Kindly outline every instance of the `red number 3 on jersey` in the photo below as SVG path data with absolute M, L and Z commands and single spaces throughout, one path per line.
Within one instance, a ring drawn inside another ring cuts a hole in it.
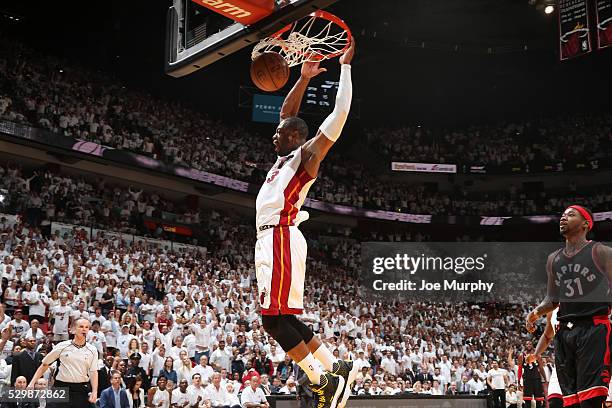
M 276 178 L 280 171 L 278 169 L 274 171 L 273 172 L 270 177 L 265 181 L 268 183 L 269 183 L 273 182 L 275 178 Z

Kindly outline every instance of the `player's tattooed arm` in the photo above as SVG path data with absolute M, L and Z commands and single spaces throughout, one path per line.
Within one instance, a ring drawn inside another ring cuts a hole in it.
M 599 243 L 596 247 L 596 256 L 595 263 L 607 277 L 609 282 L 612 284 L 612 248 Z
M 319 67 L 319 62 L 304 62 L 302 65 L 300 78 L 298 80 L 286 97 L 281 108 L 280 117 L 281 120 L 298 115 L 303 97 L 311 78 L 314 77 L 327 70 Z

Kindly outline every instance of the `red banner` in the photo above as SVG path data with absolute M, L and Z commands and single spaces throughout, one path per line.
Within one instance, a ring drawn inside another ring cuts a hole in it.
M 598 44 L 598 48 L 600 49 L 612 46 L 612 0 L 596 0 L 596 21 Z
M 157 222 L 152 220 L 144 220 L 144 224 L 148 229 L 153 231 L 160 227 L 161 227 L 163 231 L 178 234 L 178 235 L 191 236 L 193 235 L 193 230 L 189 226 L 185 226 L 161 222 Z
M 559 0 L 559 23 L 560 59 L 564 60 L 586 54 L 591 51 L 591 45 L 588 10 L 588 0 Z
M 226 1 L 222 0 L 191 0 L 197 4 L 206 7 L 211 10 L 244 25 L 250 25 L 271 14 L 274 10 L 274 0 L 230 0 Z

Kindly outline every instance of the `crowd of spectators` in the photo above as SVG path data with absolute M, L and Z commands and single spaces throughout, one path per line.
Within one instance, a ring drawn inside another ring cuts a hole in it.
M 104 74 L 70 64 L 58 58 L 42 55 L 20 43 L 0 37 L 0 46 L 5 52 L 0 61 L 0 118 L 43 128 L 61 134 L 147 155 L 171 164 L 186 166 L 236 178 L 249 180 L 254 167 L 245 163 L 273 163 L 275 159 L 270 140 L 249 136 L 245 129 L 235 124 L 228 126 L 175 102 L 161 100 L 145 93 L 128 89 Z
M 483 126 L 473 126 L 459 130 L 434 130 L 419 126 L 371 129 L 365 133 L 371 147 L 390 159 L 409 162 L 446 163 L 501 166 L 511 164 L 534 165 L 544 163 L 562 163 L 579 159 L 586 160 L 609 158 L 612 154 L 612 114 L 590 115 L 578 115 L 545 118 L 522 123 L 511 123 Z
M 16 214 L 22 214 L 30 225 L 49 227 L 51 222 L 55 221 L 106 229 L 129 234 L 154 235 L 155 231 L 148 231 L 143 224 L 143 219 L 149 218 L 199 226 L 201 213 L 199 209 L 191 209 L 166 198 L 156 192 L 146 193 L 142 189 L 109 184 L 106 179 L 91 176 L 87 178 L 83 176 L 77 177 L 51 171 L 43 166 L 36 169 L 25 170 L 18 166 L 7 164 L 0 164 L 0 189 L 4 190 L 2 202 L 0 208 L 6 212 Z
M 125 88 L 121 83 L 102 74 L 35 51 L 18 42 L 0 37 L 0 46 L 5 52 L 0 61 L 0 119 L 24 123 L 65 135 L 147 155 L 171 164 L 186 166 L 260 184 L 275 158 L 269 137 L 249 134 L 248 130 L 236 124 L 224 124 L 175 102 L 161 100 L 145 93 Z M 421 127 L 367 130 L 363 148 L 373 149 L 388 159 L 438 163 L 462 161 L 485 164 L 522 163 L 590 157 L 607 157 L 612 155 L 612 116 L 586 117 L 576 117 L 494 127 L 473 127 L 463 131 L 435 132 Z M 312 188 L 310 197 L 328 202 L 366 208 L 422 214 L 467 215 L 527 215 L 559 212 L 575 198 L 597 211 L 610 210 L 612 193 L 609 187 L 595 193 L 576 192 L 571 198 L 565 193 L 552 196 L 543 192 L 534 197 L 516 190 L 483 194 L 465 191 L 449 192 L 433 192 L 421 185 L 406 184 L 387 176 L 383 178 L 363 164 L 352 164 L 335 153 L 322 167 L 320 179 Z
M 329 202 L 361 208 L 367 208 L 416 214 L 449 215 L 483 215 L 498 216 L 554 214 L 559 213 L 573 203 L 580 202 L 594 211 L 610 211 L 612 202 L 612 186 L 606 185 L 592 191 L 575 191 L 569 185 L 567 191 L 553 192 L 543 190 L 536 193 L 524 191 L 515 185 L 504 191 L 470 192 L 465 189 L 458 189 L 453 192 L 430 192 L 425 185 L 398 184 L 397 182 L 380 180 L 363 173 L 345 173 L 340 172 L 323 172 L 311 189 L 310 197 Z
M 102 234 L 89 238 L 86 231 L 76 227 L 70 235 L 48 234 L 19 222 L 13 225 L 4 220 L 0 226 L 0 270 L 2 301 L 0 312 L 1 347 L 0 382 L 13 385 L 19 377 L 32 375 L 12 362 L 21 349 L 47 353 L 54 342 L 69 338 L 76 318 L 85 317 L 93 324 L 88 340 L 99 349 L 100 378 L 111 378 L 115 370 L 121 374 L 121 385 L 142 397 L 141 389 L 153 390 L 148 399 L 158 398 L 157 391 L 207 407 L 243 405 L 259 387 L 265 394 L 297 394 L 297 366 L 261 327 L 252 255 L 256 237 L 252 228 L 229 216 L 216 213 L 206 220 L 212 238 L 207 248 L 191 252 L 177 253 L 148 247 L 142 242 L 129 243 Z M 504 387 L 517 383 L 517 373 L 508 364 L 509 350 L 521 350 L 525 340 L 532 338 L 521 328 L 528 305 L 407 302 L 388 300 L 368 301 L 358 275 L 360 248 L 353 239 L 310 239 L 304 319 L 339 358 L 353 359 L 361 368 L 352 393 L 363 395 L 486 393 L 494 384 L 486 385 L 494 373 L 506 368 Z
M 16 386 L 21 376 L 31 379 L 32 374 L 16 363 L 19 352 L 47 353 L 53 344 L 71 336 L 75 319 L 86 318 L 93 324 L 88 340 L 99 349 L 101 392 L 117 371 L 133 399 L 153 400 L 168 393 L 168 399 L 209 407 L 255 404 L 260 389 L 265 394 L 299 394 L 297 365 L 261 327 L 253 266 L 254 230 L 251 224 L 218 212 L 187 208 L 156 193 L 109 184 L 107 180 L 56 173 L 44 168 L 34 170 L 0 164 L 0 191 L 5 211 L 22 214 L 15 225 L 0 219 L 0 353 L 0 384 Z M 479 394 L 500 386 L 507 390 L 509 401 L 520 401 L 517 373 L 510 361 L 531 337 L 521 328 L 529 304 L 406 302 L 391 298 L 369 301 L 358 276 L 360 247 L 354 239 L 309 236 L 308 281 L 306 286 L 304 319 L 338 357 L 352 359 L 361 368 L 352 393 L 362 395 L 429 394 Z M 151 156 L 168 163 L 209 171 L 251 182 L 261 182 L 266 166 L 276 160 L 268 138 L 250 134 L 240 126 L 223 124 L 176 103 L 160 100 L 125 87 L 104 75 L 36 52 L 17 42 L 0 39 L 0 119 L 32 125 L 65 135 Z M 438 133 L 418 127 L 367 131 L 367 143 L 386 158 L 422 162 L 523 163 L 570 160 L 578 156 L 602 158 L 610 154 L 612 117 L 586 117 Z M 541 192 L 536 198 L 513 187 L 508 191 L 483 194 L 431 192 L 423 186 L 411 186 L 374 176 L 363 166 L 331 161 L 325 165 L 309 196 L 331 203 L 412 213 L 470 215 L 519 215 L 558 212 L 576 200 L 595 210 L 611 210 L 612 190 L 608 187 L 586 194 L 553 194 Z M 52 220 L 142 235 L 150 233 L 141 226 L 144 218 L 168 219 L 197 226 L 203 235 L 198 250 L 178 253 L 103 235 L 91 236 L 83 228 L 61 235 L 51 229 Z M 368 240 L 426 241 L 427 236 L 413 231 L 409 237 L 370 233 Z M 502 372 L 502 384 L 490 382 Z M 547 376 L 553 365 L 548 359 Z
M 168 238 L 162 228 L 151 229 L 142 222 L 147 219 L 190 225 L 194 231 L 194 235 L 188 239 L 188 243 L 201 244 L 210 241 L 208 222 L 210 212 L 200 208 L 191 208 L 184 202 L 177 202 L 164 197 L 162 193 L 111 183 L 103 178 L 90 175 L 77 176 L 51 171 L 48 166 L 25 167 L 0 161 L 0 211 L 22 215 L 28 224 L 39 226 L 47 232 L 53 221 L 159 238 Z M 474 208 L 478 208 L 481 214 L 523 214 L 521 206 L 512 207 L 512 203 L 528 203 L 533 206 L 534 212 L 541 214 L 553 214 L 578 201 L 594 211 L 606 210 L 612 201 L 612 189 L 595 191 L 588 195 L 568 195 L 548 198 L 543 207 L 536 206 L 533 200 L 527 200 L 524 194 L 513 189 L 500 195 L 488 194 L 477 197 L 465 195 L 462 199 L 455 199 L 447 195 L 437 194 L 435 200 L 421 188 L 403 192 L 410 198 L 398 200 L 397 196 L 402 192 L 391 190 L 382 193 L 386 199 L 379 199 L 374 192 L 384 190 L 381 185 L 373 184 L 371 193 L 378 204 L 391 203 L 381 208 L 393 211 L 403 211 L 418 213 L 425 208 L 433 214 L 472 214 Z M 367 236 L 363 240 L 421 241 L 417 233 L 412 232 L 397 238 Z M 324 176 L 312 186 L 322 185 L 321 192 L 331 188 Z M 461 210 L 455 212 L 451 211 L 450 205 Z M 502 197 L 513 197 L 514 200 L 505 201 Z

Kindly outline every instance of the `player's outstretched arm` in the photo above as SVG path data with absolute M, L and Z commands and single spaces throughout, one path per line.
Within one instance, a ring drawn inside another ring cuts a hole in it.
M 535 350 L 534 354 L 539 357 L 547 349 L 551 342 L 554 337 L 554 329 L 551 320 L 552 312 L 548 312 L 546 316 L 546 326 L 543 333 L 540 337 Z
M 280 117 L 281 121 L 289 117 L 297 116 L 300 108 L 303 97 L 311 78 L 314 77 L 327 70 L 319 67 L 319 62 L 303 62 L 301 70 L 301 76 L 286 97 L 281 108 Z
M 303 162 L 305 169 L 311 177 L 316 177 L 320 164 L 327 154 L 329 150 L 339 137 L 348 117 L 352 98 L 351 64 L 355 49 L 355 42 L 353 38 L 350 46 L 345 53 L 340 58 L 341 72 L 338 91 L 336 97 L 335 106 L 332 112 L 325 120 L 320 127 L 315 137 L 307 141 L 302 148 Z
M 535 322 L 541 317 L 554 310 L 558 306 L 559 302 L 558 290 L 555 284 L 555 281 L 552 270 L 552 266 L 553 258 L 556 256 L 557 252 L 550 254 L 547 261 L 547 294 L 540 304 L 529 313 L 527 317 L 526 328 L 532 334 L 535 330 Z

